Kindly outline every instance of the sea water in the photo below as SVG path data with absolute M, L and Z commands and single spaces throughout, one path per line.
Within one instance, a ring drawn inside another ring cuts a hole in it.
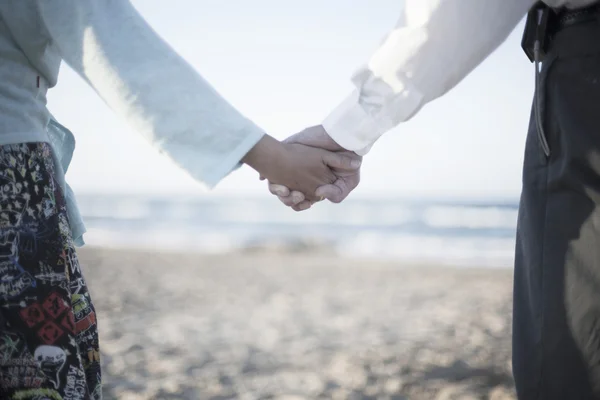
M 95 246 L 152 249 L 162 251 L 221 253 L 254 248 L 289 248 L 304 252 L 322 248 L 343 257 L 389 259 L 416 262 L 464 265 L 512 266 L 518 208 L 518 201 L 460 201 L 388 199 L 350 199 L 339 205 L 324 202 L 305 212 L 297 213 L 283 206 L 274 198 L 153 196 L 111 195 L 78 195 L 78 200 L 88 231 L 85 238 L 87 244 Z

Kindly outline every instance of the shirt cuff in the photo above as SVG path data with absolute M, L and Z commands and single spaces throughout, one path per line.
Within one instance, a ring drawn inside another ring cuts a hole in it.
M 378 133 L 381 129 L 377 121 L 368 114 L 359 103 L 359 92 L 356 91 L 349 96 L 322 122 L 322 126 L 332 139 L 343 148 L 354 152 L 361 156 L 367 154 L 376 140 L 380 136 Z
M 264 132 L 255 132 L 249 135 L 232 151 L 211 169 L 201 175 L 196 177 L 204 182 L 211 190 L 223 179 L 243 165 L 240 160 L 259 142 L 264 135 Z M 191 171 L 192 175 L 195 176 L 194 171 Z
M 209 189 L 213 189 L 219 182 L 232 172 L 242 166 L 241 160 L 260 140 L 264 135 L 264 131 L 257 129 L 251 129 L 245 136 L 233 149 L 225 151 L 214 151 L 203 153 L 202 151 L 207 149 L 198 149 L 193 146 L 180 143 L 176 141 L 163 143 L 160 147 L 161 151 L 167 153 L 172 160 L 190 174 L 192 178 L 205 184 Z

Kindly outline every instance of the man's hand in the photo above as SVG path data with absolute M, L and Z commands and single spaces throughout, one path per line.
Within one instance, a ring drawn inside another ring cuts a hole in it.
M 355 168 L 350 168 L 332 166 L 331 169 L 336 178 L 334 182 L 322 186 L 317 189 L 315 193 L 319 199 L 325 198 L 335 203 L 340 203 L 348 196 L 350 192 L 356 188 L 360 181 L 360 164 Z M 294 143 L 323 149 L 355 157 L 358 162 L 363 159 L 359 156 L 342 148 L 329 136 L 322 126 L 315 126 L 306 129 L 286 139 L 284 143 L 294 144 Z M 310 208 L 315 201 L 306 195 L 302 191 L 294 190 L 284 185 L 274 183 L 269 180 L 269 190 L 274 194 L 286 205 L 291 207 L 298 212 Z
M 355 170 L 360 167 L 359 157 L 355 155 L 331 152 L 326 150 L 297 143 L 281 143 L 266 134 L 249 153 L 244 157 L 242 161 L 258 171 L 260 175 L 270 181 L 299 192 L 304 193 L 307 201 L 316 201 L 322 194 L 316 195 L 317 190 L 335 183 L 339 179 L 333 171 L 341 170 L 346 171 Z

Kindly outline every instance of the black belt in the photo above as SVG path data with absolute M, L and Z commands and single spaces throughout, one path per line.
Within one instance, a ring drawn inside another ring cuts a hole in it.
M 570 26 L 577 25 L 583 23 L 600 20 L 600 3 L 598 3 L 579 9 L 572 10 L 566 9 L 562 9 L 556 12 L 556 21 L 553 27 L 553 33 L 555 33 Z
M 586 7 L 574 10 L 563 8 L 557 10 L 549 7 L 542 1 L 538 1 L 530 10 L 528 14 L 522 41 L 522 47 L 531 62 L 537 60 L 542 61 L 550 46 L 553 36 L 563 29 L 576 25 L 593 21 L 600 21 L 600 2 L 598 2 Z

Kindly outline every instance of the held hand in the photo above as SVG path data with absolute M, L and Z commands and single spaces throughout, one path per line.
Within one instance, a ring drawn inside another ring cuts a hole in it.
M 331 169 L 353 170 L 359 167 L 358 159 L 348 154 L 335 153 L 297 143 L 281 143 L 266 135 L 244 158 L 243 161 L 259 172 L 264 177 L 270 181 L 280 184 L 291 189 L 306 194 L 307 201 L 314 201 L 318 199 L 316 191 L 323 186 L 335 183 L 338 178 Z
M 335 203 L 340 203 L 357 187 L 360 181 L 360 168 L 347 169 L 343 168 L 332 168 L 333 173 L 336 175 L 336 179 L 333 183 L 321 186 L 315 193 L 319 198 L 326 198 Z M 283 141 L 287 143 L 298 143 L 313 147 L 317 147 L 347 155 L 353 157 L 359 162 L 363 159 L 352 152 L 346 151 L 335 142 L 327 133 L 322 126 L 315 126 L 306 129 Z M 311 207 L 314 201 L 307 198 L 301 191 L 293 190 L 286 186 L 269 182 L 269 189 L 273 194 L 277 195 L 284 204 L 291 207 L 297 211 L 305 210 Z

